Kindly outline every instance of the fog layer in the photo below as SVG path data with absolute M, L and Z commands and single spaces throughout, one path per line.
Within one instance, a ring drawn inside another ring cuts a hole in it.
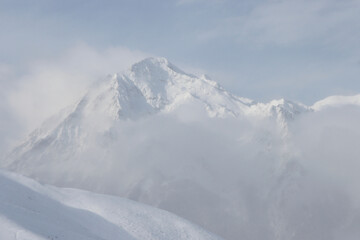
M 288 132 L 284 134 L 285 129 L 279 128 L 276 119 L 228 118 L 223 119 L 209 118 L 200 106 L 191 105 L 180 108 L 172 113 L 152 115 L 136 121 L 119 120 L 114 123 L 100 117 L 88 118 L 83 125 L 87 130 L 85 137 L 75 144 L 51 145 L 38 146 L 38 152 L 42 154 L 40 158 L 35 154 L 23 156 L 24 160 L 13 165 L 9 168 L 45 182 L 61 186 L 83 188 L 98 192 L 119 195 L 165 209 L 184 217 L 227 239 L 355 239 L 360 233 L 358 227 L 360 223 L 360 192 L 357 185 L 360 179 L 358 175 L 360 151 L 358 141 L 360 134 L 360 109 L 352 105 L 339 108 L 329 108 L 316 112 L 304 113 L 288 123 Z

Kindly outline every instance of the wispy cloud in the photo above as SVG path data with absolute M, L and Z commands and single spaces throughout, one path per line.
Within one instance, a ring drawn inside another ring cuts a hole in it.
M 12 113 L 17 119 L 21 119 L 25 129 L 30 130 L 37 126 L 45 119 L 77 100 L 84 92 L 91 83 L 104 77 L 108 74 L 116 73 L 125 69 L 133 63 L 142 59 L 149 55 L 139 51 L 135 51 L 119 46 L 102 49 L 98 49 L 82 44 L 68 50 L 60 56 L 49 58 L 44 58 L 33 62 L 28 68 L 17 80 L 15 86 L 2 93 L 5 100 Z
M 318 0 L 314 1 L 302 0 L 295 0 L 293 1 L 280 1 L 270 2 L 255 9 L 244 21 L 244 26 L 243 30 L 239 35 L 240 38 L 249 38 L 261 42 L 266 42 L 278 44 L 286 44 L 305 41 L 317 41 L 322 40 L 325 42 L 340 40 L 338 38 L 350 37 L 348 34 L 352 32 L 358 36 L 360 32 L 360 26 L 350 26 L 348 25 L 360 20 L 359 9 L 360 11 L 360 5 L 358 1 L 346 1 Z
M 322 43 L 348 41 L 354 43 L 360 34 L 360 25 L 353 24 L 360 21 L 360 2 L 352 0 L 348 1 L 322 0 L 308 1 L 310 0 L 292 0 L 290 1 L 279 0 L 275 1 L 264 1 L 258 4 L 246 14 L 224 18 L 217 27 L 201 33 L 198 38 L 212 38 L 225 36 L 229 36 L 235 38 L 240 42 L 245 43 L 268 44 L 285 45 L 310 42 L 313 43 Z

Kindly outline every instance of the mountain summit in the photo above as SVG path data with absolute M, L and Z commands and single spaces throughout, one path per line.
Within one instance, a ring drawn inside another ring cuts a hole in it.
M 135 64 L 128 70 L 122 73 L 115 74 L 106 79 L 90 90 L 86 97 L 90 107 L 92 101 L 97 106 L 110 110 L 107 113 L 115 118 L 135 120 L 149 114 L 160 112 L 170 112 L 178 106 L 192 101 L 200 103 L 212 117 L 217 116 L 223 117 L 229 115 L 237 116 L 244 111 L 253 101 L 245 98 L 236 97 L 226 91 L 215 82 L 205 78 L 200 78 L 184 72 L 172 64 L 166 58 L 148 58 Z M 90 111 L 99 111 L 99 109 L 95 109 L 91 107 Z

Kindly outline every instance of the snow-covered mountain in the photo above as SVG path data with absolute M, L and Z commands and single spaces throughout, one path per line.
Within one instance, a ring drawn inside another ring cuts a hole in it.
M 341 200 L 347 196 L 341 189 L 323 188 L 312 183 L 322 178 L 309 173 L 304 160 L 313 159 L 295 146 L 297 142 L 291 138 L 292 131 L 306 132 L 302 127 L 292 128 L 292 124 L 298 119 L 321 112 L 324 106 L 335 107 L 339 105 L 357 104 L 360 96 L 329 98 L 310 106 L 282 99 L 263 103 L 236 96 L 205 76 L 198 77 L 184 72 L 163 58 L 149 58 L 133 65 L 129 70 L 109 76 L 95 84 L 75 105 L 61 111 L 46 122 L 10 153 L 7 158 L 0 162 L 1 166 L 41 181 L 63 187 L 73 187 L 121 196 L 167 210 L 187 219 L 227 239 L 266 239 L 271 240 L 330 239 L 339 233 L 356 225 L 360 215 L 356 210 L 342 214 L 340 208 L 349 206 Z M 315 134 L 323 134 L 316 128 L 314 134 L 306 142 L 316 141 Z M 350 236 L 356 236 L 359 232 L 351 230 Z M 321 196 L 327 194 L 328 198 L 318 201 Z M 339 221 L 346 221 L 346 225 L 340 226 Z M 329 214 L 334 221 L 326 221 Z M 312 226 L 320 226 L 317 230 Z
M 184 72 L 163 58 L 149 58 L 133 65 L 129 70 L 122 73 L 112 75 L 94 85 L 79 102 L 50 119 L 39 128 L 32 132 L 28 138 L 9 155 L 7 166 L 13 169 L 27 161 L 37 162 L 42 160 L 48 161 L 48 154 L 56 152 L 57 158 L 68 159 L 83 148 L 83 142 L 94 129 L 98 132 L 105 133 L 121 120 L 137 120 L 150 115 L 171 113 L 184 106 L 196 106 L 205 111 L 210 118 L 224 118 L 228 117 L 261 119 L 266 118 L 276 118 L 280 131 L 286 131 L 287 122 L 300 113 L 311 111 L 310 107 L 283 99 L 270 101 L 269 103 L 260 103 L 249 99 L 236 96 L 225 90 L 220 85 L 204 76 L 198 77 Z M 59 151 L 63 157 L 58 156 Z
M 15 174 L 0 171 L 0 239 L 13 240 L 50 240 L 67 240 L 71 239 L 82 240 L 116 240 L 142 240 L 146 239 L 151 240 L 210 240 L 221 239 L 214 235 L 168 212 L 128 200 L 74 189 L 61 189 L 50 186 L 41 185 L 34 181 Z

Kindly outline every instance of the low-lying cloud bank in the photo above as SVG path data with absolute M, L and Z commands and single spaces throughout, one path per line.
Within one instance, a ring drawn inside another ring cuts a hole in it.
M 46 162 L 19 165 L 16 170 L 47 183 L 51 183 L 60 186 L 84 188 L 89 190 L 123 196 L 171 211 L 196 223 L 215 233 L 228 239 L 356 239 L 360 234 L 358 227 L 360 223 L 360 193 L 357 184 L 360 180 L 358 173 L 360 150 L 358 144 L 360 133 L 360 108 L 355 106 L 329 107 L 323 110 L 305 113 L 289 123 L 288 132 L 286 138 L 278 127 L 275 119 L 259 120 L 247 118 L 239 119 L 211 119 L 197 106 L 184 106 L 174 113 L 153 115 L 137 121 L 121 121 L 107 130 L 89 132 L 78 148 L 76 155 L 69 157 L 67 161 L 57 161 L 68 153 L 55 151 L 59 146 L 52 146 L 45 151 Z M 106 121 L 98 119 L 88 119 L 88 125 L 103 123 L 106 130 Z

